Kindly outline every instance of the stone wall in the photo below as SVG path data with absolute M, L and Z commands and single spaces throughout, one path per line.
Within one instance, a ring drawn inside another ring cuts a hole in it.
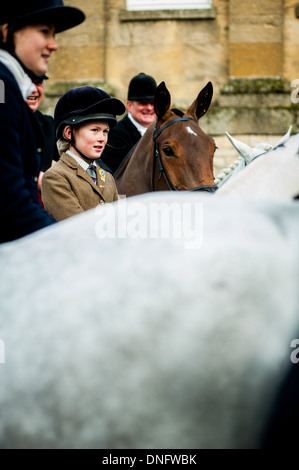
M 209 81 L 213 82 L 214 94 L 211 108 L 201 121 L 201 125 L 207 133 L 225 141 L 225 131 L 235 135 L 252 137 L 267 136 L 271 139 L 283 135 L 291 124 L 295 133 L 299 131 L 297 104 L 291 101 L 292 84 L 299 76 L 299 13 L 294 0 L 265 0 L 261 2 L 245 0 L 213 0 L 211 10 L 180 10 L 127 12 L 125 0 L 65 0 L 65 4 L 79 7 L 86 13 L 87 19 L 82 25 L 57 35 L 59 49 L 51 58 L 43 110 L 52 114 L 57 100 L 64 90 L 73 86 L 88 83 L 105 88 L 112 95 L 126 101 L 128 84 L 132 76 L 142 71 L 153 75 L 159 83 L 164 80 L 172 96 L 172 105 L 184 109 L 190 105 L 204 85 Z

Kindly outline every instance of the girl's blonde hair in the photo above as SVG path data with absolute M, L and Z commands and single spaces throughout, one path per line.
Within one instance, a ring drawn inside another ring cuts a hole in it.
M 56 144 L 58 151 L 58 152 L 60 156 L 69 149 L 71 145 L 70 141 L 67 141 L 62 138 L 58 140 Z

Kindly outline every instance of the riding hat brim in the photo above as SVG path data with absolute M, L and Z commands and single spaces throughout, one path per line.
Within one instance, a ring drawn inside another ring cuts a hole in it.
M 64 126 L 69 125 L 77 125 L 85 122 L 97 120 L 108 120 L 111 129 L 117 122 L 116 115 L 120 115 L 124 114 L 126 109 L 123 103 L 119 99 L 113 98 L 108 98 L 95 103 L 88 107 L 83 110 L 78 110 L 69 113 L 69 115 L 62 119 L 60 123 L 56 126 L 56 134 L 58 138 Z
M 68 124 L 71 125 L 75 125 L 90 121 L 104 120 L 105 121 L 115 122 L 115 124 L 117 120 L 115 115 L 107 113 L 90 113 L 90 114 L 78 116 L 74 116 L 70 117 L 64 121 L 64 125 Z
M 16 28 L 21 27 L 25 25 L 39 23 L 50 24 L 54 25 L 55 29 L 55 33 L 59 33 L 74 27 L 82 23 L 85 19 L 85 14 L 79 9 L 74 7 L 66 6 L 51 6 L 35 11 L 31 13 L 26 13 L 19 17 L 13 14 L 9 17 L 1 19 L 1 24 L 13 22 Z M 1 18 L 1 12 L 0 15 Z

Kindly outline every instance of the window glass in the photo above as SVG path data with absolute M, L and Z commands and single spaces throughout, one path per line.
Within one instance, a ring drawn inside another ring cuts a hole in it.
M 204 9 L 212 7 L 212 0 L 183 0 L 185 1 L 179 0 L 127 0 L 127 10 L 157 10 L 194 9 Z

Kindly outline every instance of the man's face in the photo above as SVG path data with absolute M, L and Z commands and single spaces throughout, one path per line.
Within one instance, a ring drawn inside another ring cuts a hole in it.
M 142 126 L 146 128 L 156 119 L 156 115 L 154 109 L 154 100 L 143 100 L 141 101 L 127 101 L 126 105 L 129 112 L 135 121 L 139 123 Z
M 33 83 L 35 86 L 35 88 L 31 94 L 27 97 L 26 102 L 33 112 L 35 112 L 39 107 L 43 99 L 44 95 L 44 83 L 43 79 L 35 79 L 34 78 Z

